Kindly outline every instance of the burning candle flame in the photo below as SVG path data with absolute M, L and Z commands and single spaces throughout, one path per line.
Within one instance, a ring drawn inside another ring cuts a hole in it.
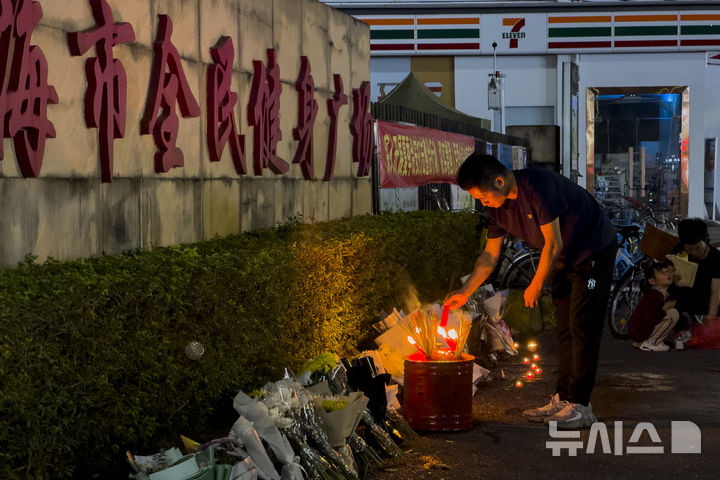
M 533 363 L 532 365 L 531 363 L 531 370 L 534 370 L 538 368 L 537 364 Z
M 532 380 L 534 376 L 533 372 L 531 371 L 529 372 L 527 372 L 526 377 L 528 380 Z
M 523 386 L 523 382 L 519 380 L 515 382 L 515 387 L 517 388 L 521 388 Z
M 523 359 L 523 364 L 528 364 L 530 363 L 530 359 L 526 357 L 524 358 Z
M 536 342 L 531 340 L 527 345 L 528 350 L 532 352 L 534 352 L 537 348 L 537 344 Z
M 535 372 L 536 375 L 540 375 L 542 373 L 542 369 L 541 368 L 537 368 Z
M 535 361 L 539 361 L 540 358 L 538 354 L 534 354 L 532 358 L 534 362 Z

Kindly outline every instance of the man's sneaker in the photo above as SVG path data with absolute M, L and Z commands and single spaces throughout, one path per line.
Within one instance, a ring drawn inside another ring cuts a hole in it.
M 578 429 L 591 426 L 597 419 L 593 413 L 591 404 L 584 406 L 580 404 L 568 402 L 566 406 L 561 411 L 554 415 L 544 419 L 544 423 L 548 424 L 552 421 L 557 422 L 557 428 L 568 430 Z
M 646 341 L 641 344 L 640 349 L 644 351 L 662 352 L 667 351 L 671 348 L 663 343 L 656 344 Z
M 531 422 L 542 422 L 547 417 L 554 415 L 563 409 L 568 403 L 567 401 L 561 401 L 558 394 L 557 393 L 551 396 L 551 401 L 547 404 L 537 408 L 525 410 L 521 414 Z

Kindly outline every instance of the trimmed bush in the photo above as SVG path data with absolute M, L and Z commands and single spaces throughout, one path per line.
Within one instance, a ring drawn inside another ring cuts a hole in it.
M 436 301 L 445 295 L 452 278 L 469 273 L 482 245 L 471 213 L 417 212 L 357 217 L 309 226 L 294 221 L 273 230 L 254 232 L 200 243 L 65 262 L 50 259 L 38 265 L 31 258 L 14 270 L 0 270 L 0 474 L 4 479 L 94 478 L 127 478 L 124 450 L 147 454 L 178 442 L 179 433 L 200 437 L 216 424 L 226 432 L 235 416 L 230 403 L 238 388 L 249 390 L 280 377 L 285 366 L 295 367 L 324 350 L 350 355 L 362 340 L 371 336 L 370 326 L 380 311 L 402 306 L 416 290 L 421 301 Z M 189 341 L 200 341 L 207 351 L 199 360 L 190 360 L 183 351 Z

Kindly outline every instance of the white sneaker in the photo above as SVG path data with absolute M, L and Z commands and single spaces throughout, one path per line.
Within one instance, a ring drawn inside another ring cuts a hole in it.
M 640 349 L 644 351 L 662 352 L 667 351 L 671 348 L 663 343 L 656 344 L 646 341 L 641 344 Z
M 532 409 L 524 410 L 521 414 L 531 422 L 542 422 L 547 417 L 554 415 L 563 409 L 569 403 L 566 401 L 561 401 L 558 394 L 557 393 L 551 396 L 551 401 L 548 403 L 540 407 Z
M 591 403 L 587 407 L 581 404 L 569 403 L 561 411 L 554 415 L 544 419 L 544 423 L 556 422 L 557 429 L 572 430 L 590 426 L 598 420 L 592 410 Z

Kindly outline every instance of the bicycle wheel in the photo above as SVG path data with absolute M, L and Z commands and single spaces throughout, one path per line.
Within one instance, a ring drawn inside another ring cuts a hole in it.
M 501 289 L 509 289 L 524 290 L 529 286 L 535 275 L 540 257 L 540 252 L 519 254 L 518 258 L 513 259 L 512 263 L 508 266 L 507 270 L 500 275 L 501 277 L 499 284 Z M 550 294 L 550 287 L 547 283 L 543 285 L 542 295 Z
M 636 265 L 624 274 L 613 289 L 611 295 L 607 310 L 607 318 L 611 334 L 617 338 L 627 338 L 628 330 L 628 321 L 632 313 L 639 302 L 642 295 L 641 286 L 644 278 L 641 268 Z

